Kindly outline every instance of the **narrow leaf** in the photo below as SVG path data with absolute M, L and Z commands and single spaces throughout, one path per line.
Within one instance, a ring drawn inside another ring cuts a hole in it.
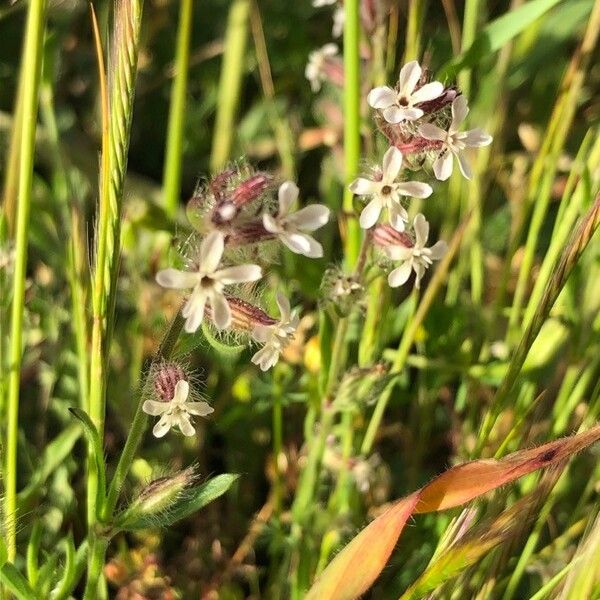
M 438 511 L 462 505 L 488 492 L 513 481 L 539 468 L 551 466 L 564 460 L 600 439 L 600 424 L 593 428 L 575 436 L 554 441 L 533 449 L 518 451 L 499 460 L 492 459 L 478 460 L 453 467 L 416 492 L 400 501 L 361 531 L 335 558 L 316 581 L 306 597 L 312 600 L 350 600 L 356 598 L 369 589 L 384 567 L 402 531 L 405 522 L 414 514 Z
M 600 425 L 573 437 L 560 439 L 529 450 L 518 451 L 498 460 L 492 459 L 472 461 L 452 468 L 436 478 L 422 489 L 421 499 L 414 513 L 424 513 L 443 510 L 464 504 L 477 497 L 519 478 L 540 468 L 556 464 L 600 439 Z
M 412 514 L 419 499 L 419 492 L 401 500 L 377 518 L 354 538 L 333 560 L 307 594 L 305 600 L 323 600 L 327 599 L 346 600 L 356 598 L 369 589 L 384 567 L 407 521 Z
M 187 489 L 175 503 L 166 511 L 158 515 L 142 515 L 136 520 L 130 520 L 122 527 L 125 531 L 155 527 L 167 527 L 197 512 L 205 506 L 225 493 L 238 478 L 238 474 L 221 474 L 198 486 Z
M 68 409 L 81 423 L 84 433 L 89 442 L 94 456 L 94 460 L 98 475 L 97 502 L 97 511 L 99 514 L 105 501 L 106 487 L 105 468 L 102 444 L 99 434 L 94 424 L 87 413 L 78 408 L 73 407 Z
M 34 590 L 29 585 L 27 581 L 21 573 L 10 563 L 6 563 L 0 570 L 0 582 L 19 600 L 38 600 Z
M 561 0 L 530 0 L 514 10 L 508 12 L 488 24 L 477 36 L 470 47 L 464 52 L 444 65 L 437 76 L 443 78 L 454 78 L 458 72 L 465 68 L 472 67 L 500 49 L 507 43 L 526 29 Z

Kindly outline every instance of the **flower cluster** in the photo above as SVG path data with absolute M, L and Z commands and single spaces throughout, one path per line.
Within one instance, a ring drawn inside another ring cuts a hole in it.
M 265 371 L 276 364 L 281 353 L 294 335 L 299 319 L 292 314 L 289 300 L 280 293 L 276 294 L 281 318 L 270 317 L 255 301 L 251 286 L 262 279 L 271 260 L 267 248 L 280 243 L 293 252 L 312 258 L 323 257 L 323 247 L 311 234 L 329 221 L 330 210 L 325 206 L 316 203 L 294 211 L 299 195 L 299 188 L 291 181 L 283 182 L 277 189 L 276 199 L 273 178 L 265 173 L 253 171 L 244 165 L 224 170 L 196 192 L 188 207 L 188 217 L 197 231 L 186 245 L 184 269 L 170 268 L 157 272 L 156 280 L 162 287 L 191 291 L 182 310 L 185 331 L 192 334 L 203 324 L 210 324 L 220 331 L 233 332 L 263 346 L 251 360 Z
M 425 271 L 434 261 L 442 258 L 448 248 L 443 240 L 428 248 L 429 224 L 421 212 L 414 217 L 410 231 L 406 231 L 409 221 L 407 198 L 427 199 L 434 190 L 426 183 L 408 180 L 407 173 L 430 163 L 436 178 L 444 182 L 451 176 L 455 158 L 463 176 L 471 179 L 472 173 L 465 150 L 469 148 L 489 145 L 493 139 L 480 128 L 464 131 L 460 129 L 468 114 L 467 99 L 454 87 L 445 87 L 440 81 L 427 81 L 427 75 L 417 61 L 411 61 L 402 67 L 396 87 L 382 86 L 372 89 L 367 96 L 368 103 L 375 111 L 375 122 L 391 144 L 383 156 L 382 165 L 373 167 L 371 172 L 354 180 L 349 187 L 353 193 L 366 199 L 367 203 L 362 210 L 359 221 L 362 228 L 372 229 L 374 242 L 392 262 L 397 264 L 388 275 L 388 283 L 392 288 L 405 284 L 414 270 L 415 286 L 419 287 Z M 382 212 L 386 214 L 389 225 L 379 223 Z

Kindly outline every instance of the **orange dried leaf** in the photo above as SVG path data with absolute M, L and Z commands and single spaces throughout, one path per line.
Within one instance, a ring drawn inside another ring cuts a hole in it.
M 307 594 L 307 600 L 353 600 L 369 589 L 384 567 L 408 519 L 414 514 L 438 511 L 462 505 L 484 494 L 519 478 L 540 468 L 551 466 L 564 460 L 600 439 L 600 425 L 591 429 L 575 436 L 554 441 L 533 449 L 518 451 L 499 460 L 491 459 L 478 460 L 453 467 L 413 494 L 401 500 L 366 527 L 338 554 L 317 580 Z
M 478 460 L 453 467 L 422 488 L 419 501 L 414 513 L 424 513 L 443 510 L 461 505 L 473 499 L 536 470 L 559 462 L 600 439 L 600 425 L 575 436 L 554 441 L 533 449 L 517 451 L 501 459 Z
M 348 600 L 356 598 L 369 589 L 387 562 L 406 522 L 413 512 L 420 495 L 417 492 L 399 501 L 364 528 L 334 559 L 308 592 L 304 600 L 321 600 L 334 598 L 338 600 Z

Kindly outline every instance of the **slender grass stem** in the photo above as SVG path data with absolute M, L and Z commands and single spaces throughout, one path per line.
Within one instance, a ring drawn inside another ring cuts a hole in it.
M 425 9 L 425 0 L 409 0 L 408 5 L 408 17 L 406 37 L 406 43 L 404 57 L 404 64 L 410 61 L 419 59 L 421 43 L 421 25 L 424 17 Z
M 348 188 L 348 184 L 354 179 L 357 174 L 359 165 L 361 144 L 360 125 L 360 57 L 359 53 L 360 35 L 360 22 L 359 18 L 360 4 L 359 0 L 347 0 L 344 4 L 345 16 L 344 29 L 344 139 L 345 183 L 343 201 L 343 208 L 345 213 L 352 216 L 348 218 L 345 242 L 345 255 L 346 265 L 352 269 L 356 261 L 359 253 L 361 234 L 358 222 L 354 217 L 353 194 Z
M 17 466 L 18 422 L 21 366 L 23 347 L 23 319 L 25 296 L 29 224 L 32 191 L 36 125 L 37 120 L 42 60 L 46 1 L 42 0 L 31 0 L 28 12 L 22 68 L 25 73 L 23 84 L 23 107 L 19 170 L 18 200 L 16 217 L 15 258 L 11 319 L 11 328 L 6 422 L 7 426 L 5 457 L 5 500 L 4 512 L 8 557 L 13 562 L 16 556 Z
M 181 0 L 180 5 L 179 22 L 175 63 L 175 74 L 172 86 L 168 128 L 165 164 L 163 177 L 164 193 L 164 204 L 167 212 L 172 218 L 176 215 L 180 200 L 181 168 L 183 150 L 188 72 L 190 49 L 190 42 L 193 18 L 193 0 Z
M 211 171 L 215 174 L 229 160 L 235 128 L 235 118 L 239 102 L 242 79 L 244 72 L 246 43 L 248 30 L 248 20 L 250 8 L 250 0 L 234 0 L 230 7 L 224 43 L 224 52 L 219 85 L 219 91 L 210 162 Z
M 459 248 L 466 229 L 470 223 L 472 216 L 468 216 L 456 231 L 449 245 L 448 251 L 436 270 L 415 313 L 410 319 L 404 331 L 391 368 L 391 373 L 398 374 L 403 370 L 418 329 L 421 325 L 445 279 L 453 259 Z M 393 381 L 384 390 L 378 399 L 361 445 L 361 454 L 366 455 L 370 453 L 378 430 L 395 384 Z M 413 290 L 413 297 L 416 308 L 417 298 L 417 290 Z
M 524 362 L 534 341 L 574 267 L 600 224 L 600 197 L 597 197 L 593 205 L 580 221 L 563 252 L 559 263 L 555 269 L 552 277 L 546 286 L 538 308 L 532 320 L 523 333 L 516 349 L 513 353 L 508 369 L 497 391 L 492 405 L 485 416 L 480 430 L 474 455 L 479 456 L 483 447 L 487 441 L 495 423 L 513 389 Z

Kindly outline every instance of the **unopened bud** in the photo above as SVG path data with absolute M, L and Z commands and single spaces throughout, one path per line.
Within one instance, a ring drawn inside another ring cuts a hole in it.
M 257 326 L 270 326 L 276 324 L 277 320 L 271 317 L 264 311 L 258 307 L 248 302 L 233 296 L 226 296 L 227 301 L 231 312 L 231 322 L 230 329 L 243 332 L 252 332 Z M 212 309 L 210 305 L 205 308 L 205 316 L 212 320 Z
M 175 394 L 175 388 L 178 382 L 182 380 L 188 380 L 181 366 L 176 363 L 167 362 L 160 365 L 157 369 L 154 375 L 154 387 L 158 400 L 165 402 L 170 402 L 173 398 Z
M 155 517 L 157 525 L 160 525 L 159 515 L 169 510 L 180 497 L 183 492 L 196 480 L 196 468 L 192 466 L 173 475 L 159 478 L 151 482 L 144 488 L 123 513 L 115 519 L 118 527 L 129 528 L 133 529 L 147 527 Z
M 404 232 L 399 232 L 389 225 L 383 224 L 379 224 L 373 229 L 372 238 L 374 243 L 380 247 L 399 246 L 403 246 L 409 248 L 414 246 L 414 242 L 408 233 Z

